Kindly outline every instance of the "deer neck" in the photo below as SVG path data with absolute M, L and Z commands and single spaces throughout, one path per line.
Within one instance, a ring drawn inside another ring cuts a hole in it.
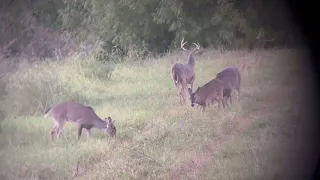
M 100 119 L 97 119 L 93 121 L 93 123 L 94 127 L 101 130 L 102 129 L 106 128 L 106 122 Z
M 189 56 L 189 58 L 188 65 L 192 68 L 194 68 L 195 64 L 195 58 L 192 52 Z

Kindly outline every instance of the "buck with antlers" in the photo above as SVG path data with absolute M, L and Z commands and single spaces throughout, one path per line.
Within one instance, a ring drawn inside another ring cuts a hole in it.
M 197 43 L 193 43 L 195 47 L 194 49 L 190 50 L 185 49 L 184 46 L 187 42 L 184 42 L 184 37 L 181 41 L 180 47 L 182 52 L 188 55 L 188 63 L 186 64 L 177 63 L 173 65 L 171 73 L 172 78 L 174 81 L 174 83 L 178 90 L 178 94 L 180 99 L 180 103 L 182 103 L 181 99 L 185 103 L 186 103 L 185 96 L 185 92 L 187 88 L 190 96 L 191 97 L 193 86 L 193 84 L 195 80 L 195 56 L 198 55 L 202 54 L 203 50 L 200 50 L 200 45 Z M 179 90 L 179 85 L 181 85 L 181 87 Z

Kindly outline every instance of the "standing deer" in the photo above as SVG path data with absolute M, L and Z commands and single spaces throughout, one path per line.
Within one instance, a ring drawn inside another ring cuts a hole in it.
M 215 101 L 219 102 L 218 103 L 218 107 L 219 109 L 221 108 L 220 104 L 222 103 L 224 109 L 225 105 L 225 101 L 223 97 L 223 90 L 225 86 L 224 82 L 218 79 L 213 79 L 201 87 L 198 87 L 196 91 L 195 92 L 191 94 L 191 107 L 194 107 L 195 104 L 197 104 L 202 107 L 202 111 L 205 111 L 206 107 L 210 104 L 211 104 Z
M 226 94 L 227 98 L 231 99 L 230 100 L 231 105 L 232 104 L 231 95 L 233 90 L 235 89 L 237 92 L 237 98 L 239 99 L 240 94 L 240 90 L 241 76 L 239 71 L 236 67 L 232 66 L 230 66 L 225 68 L 216 75 L 216 79 L 218 79 L 222 81 L 227 85 L 224 89 L 224 91 Z M 228 96 L 229 94 L 229 98 Z
M 193 90 L 193 84 L 195 80 L 195 56 L 203 53 L 202 49 L 201 51 L 200 49 L 200 45 L 197 43 L 192 43 L 196 46 L 193 50 L 189 51 L 184 48 L 184 45 L 188 42 L 184 42 L 184 37 L 181 41 L 180 47 L 183 53 L 188 55 L 188 63 L 186 64 L 177 63 L 173 65 L 171 73 L 171 76 L 178 91 L 178 93 L 180 100 L 180 104 L 182 99 L 184 103 L 186 103 L 185 96 L 185 92 L 188 85 L 188 91 L 191 98 L 192 88 Z M 181 85 L 181 87 L 179 90 L 179 85 Z
M 82 129 L 85 128 L 87 131 L 87 137 L 91 137 L 91 128 L 96 128 L 102 130 L 110 136 L 115 138 L 116 134 L 116 128 L 114 125 L 115 120 L 112 121 L 111 117 L 105 118 L 105 120 L 101 120 L 90 106 L 85 106 L 79 103 L 71 101 L 66 101 L 55 105 L 45 111 L 44 118 L 48 118 L 49 115 L 53 116 L 55 121 L 55 125 L 51 132 L 51 140 L 53 140 L 55 134 L 58 138 L 61 135 L 64 124 L 68 121 L 72 122 L 77 124 L 78 128 L 78 141 L 82 133 Z

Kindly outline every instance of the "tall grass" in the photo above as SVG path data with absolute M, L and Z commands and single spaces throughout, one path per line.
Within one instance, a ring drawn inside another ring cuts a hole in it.
M 23 65 L 18 72 L 10 76 L 7 80 L 8 85 L 7 90 L 5 112 L 17 115 L 31 115 L 63 99 L 74 99 L 92 106 L 100 117 L 110 116 L 116 120 L 117 133 L 117 140 L 111 139 L 101 132 L 94 130 L 90 139 L 82 137 L 80 141 L 76 141 L 76 127 L 72 124 L 66 124 L 62 137 L 53 143 L 49 143 L 49 133 L 53 125 L 53 120 L 45 120 L 37 115 L 31 116 L 21 116 L 17 118 L 7 117 L 2 124 L 3 131 L 0 137 L 0 143 L 2 147 L 0 154 L 0 177 L 11 179 L 70 179 L 76 168 L 77 162 L 80 162 L 79 172 L 83 172 L 77 179 L 168 179 L 179 164 L 188 163 L 192 152 L 201 152 L 209 142 L 220 140 L 232 131 L 236 117 L 256 112 L 261 105 L 266 106 L 268 115 L 274 110 L 273 105 L 282 109 L 290 103 L 291 96 L 286 96 L 286 83 L 292 85 L 291 91 L 298 87 L 301 80 L 297 75 L 291 81 L 292 73 L 303 74 L 293 61 L 300 62 L 302 58 L 299 53 L 286 50 L 264 51 L 256 51 L 252 53 L 245 51 L 232 51 L 223 54 L 209 50 L 199 57 L 196 64 L 197 78 L 195 82 L 195 88 L 214 78 L 216 73 L 229 64 L 240 67 L 245 63 L 253 63 L 251 71 L 242 72 L 241 101 L 234 100 L 232 107 L 225 109 L 224 113 L 212 107 L 206 112 L 201 114 L 198 109 L 191 108 L 189 104 L 183 106 L 179 104 L 179 98 L 170 75 L 171 67 L 174 62 L 186 62 L 187 58 L 176 54 L 171 54 L 162 58 L 146 60 L 142 63 L 135 63 L 125 62 L 114 66 L 111 79 L 107 80 L 109 67 L 98 62 L 89 60 L 80 61 L 72 58 L 64 62 L 54 62 L 33 66 Z M 208 165 L 215 169 L 216 174 L 211 172 L 211 168 L 199 170 L 199 177 L 187 176 L 183 179 L 226 179 L 237 176 L 238 171 L 229 172 L 233 162 L 225 163 L 225 156 L 206 157 L 212 159 L 212 163 Z M 260 145 L 247 143 L 253 140 L 258 134 L 247 136 L 241 136 L 237 134 L 233 136 L 241 139 L 231 142 L 239 149 Z M 270 156 L 270 150 L 256 157 L 263 163 L 263 159 Z M 226 144 L 224 151 L 229 155 L 233 153 Z M 282 138 L 283 134 L 276 134 L 280 129 L 272 128 L 278 138 Z M 272 96 L 277 91 L 283 92 L 280 98 Z M 291 173 L 274 168 L 273 172 Z M 257 172 L 263 172 L 263 166 L 257 166 Z M 258 119 L 266 116 L 262 113 L 256 115 Z M 280 124 L 289 122 L 278 118 Z M 240 162 L 235 160 L 230 157 L 230 161 Z M 269 122 L 267 117 L 263 122 Z M 275 142 L 274 146 L 281 147 Z M 216 167 L 219 163 L 224 165 Z M 284 117 L 285 113 L 279 116 Z
M 18 71 L 15 72 L 5 79 L 6 87 L 5 89 L 7 94 L 4 98 L 1 108 L 7 115 L 15 116 L 24 115 L 33 115 L 41 113 L 49 106 L 62 100 L 71 99 L 84 103 L 90 103 L 90 100 L 95 100 L 89 95 L 93 92 L 97 93 L 103 89 L 103 84 L 109 80 L 112 72 L 113 65 L 99 62 L 94 60 L 95 59 L 91 57 L 83 59 L 76 55 L 65 61 L 47 62 L 39 64 L 35 64 L 21 63 Z

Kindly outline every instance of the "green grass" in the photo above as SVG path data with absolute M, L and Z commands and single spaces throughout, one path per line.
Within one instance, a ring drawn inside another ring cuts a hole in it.
M 20 114 L 24 112 L 29 116 L 9 116 L 1 123 L 2 131 L 0 137 L 1 150 L 0 155 L 0 179 L 71 179 L 78 160 L 80 164 L 80 171 L 85 170 L 77 179 L 169 179 L 172 171 L 181 163 L 190 161 L 190 152 L 201 152 L 206 144 L 223 139 L 231 131 L 236 117 L 249 114 L 263 106 L 267 109 L 255 116 L 253 124 L 246 131 L 229 135 L 231 140 L 222 145 L 211 158 L 210 163 L 199 169 L 197 177 L 190 177 L 186 179 L 240 179 L 256 179 L 269 179 L 276 176 L 289 178 L 292 172 L 283 170 L 282 165 L 289 162 L 293 157 L 280 151 L 285 147 L 283 141 L 291 142 L 299 139 L 293 132 L 287 130 L 299 123 L 300 119 L 293 121 L 286 117 L 299 116 L 297 113 L 289 116 L 288 111 L 296 112 L 297 104 L 301 103 L 301 98 L 293 98 L 299 90 L 299 84 L 307 75 L 303 77 L 297 76 L 303 74 L 298 65 L 303 56 L 294 51 L 284 50 L 258 51 L 251 53 L 244 51 L 235 51 L 222 54 L 210 50 L 197 58 L 195 88 L 214 78 L 216 73 L 228 65 L 241 66 L 243 62 L 255 62 L 254 58 L 258 58 L 260 66 L 254 66 L 250 72 L 242 72 L 242 92 L 240 102 L 233 98 L 233 105 L 226 109 L 224 113 L 213 107 L 202 115 L 199 109 L 191 108 L 190 103 L 185 106 L 179 105 L 179 99 L 170 74 L 171 67 L 177 60 L 178 55 L 172 54 L 160 59 L 149 60 L 143 64 L 122 63 L 115 66 L 110 80 L 104 79 L 103 66 L 98 64 L 82 64 L 72 59 L 66 63 L 56 62 L 33 69 L 25 67 L 16 74 L 11 75 L 8 87 L 18 88 L 17 94 L 10 92 L 6 101 L 8 105 L 7 114 Z M 84 132 L 80 141 L 76 141 L 76 127 L 72 124 L 66 124 L 62 137 L 50 144 L 50 132 L 53 125 L 53 119 L 45 119 L 40 115 L 32 115 L 65 98 L 73 98 L 85 104 L 90 104 L 101 118 L 109 116 L 116 120 L 117 139 L 113 140 L 98 130 L 93 130 L 91 139 L 87 139 Z M 50 91 L 43 85 L 49 83 L 56 87 L 50 94 L 45 94 Z M 187 62 L 186 57 L 181 57 L 180 61 Z M 34 78 L 45 79 L 39 82 Z M 35 95 L 30 96 L 36 88 Z M 93 70 L 97 73 L 92 75 Z M 33 74 L 37 70 L 38 74 Z

